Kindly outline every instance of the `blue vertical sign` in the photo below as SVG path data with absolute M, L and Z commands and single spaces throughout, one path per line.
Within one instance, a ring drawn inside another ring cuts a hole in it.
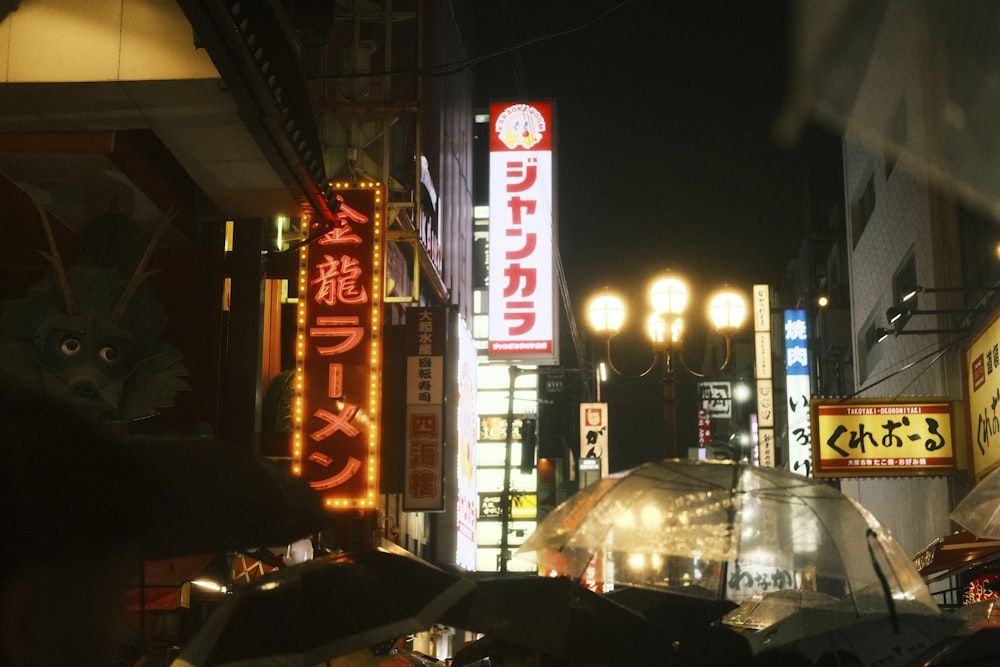
M 812 476 L 812 464 L 810 410 L 810 383 L 807 311 L 799 309 L 784 310 L 785 368 L 787 393 L 788 435 L 788 464 L 791 471 L 806 476 Z

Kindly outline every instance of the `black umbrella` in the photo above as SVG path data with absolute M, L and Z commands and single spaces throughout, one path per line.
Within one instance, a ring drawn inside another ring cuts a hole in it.
M 475 586 L 473 581 L 448 573 L 419 559 L 380 551 L 335 554 L 286 568 L 256 579 L 252 585 L 239 589 L 217 609 L 174 663 L 175 667 L 226 667 L 275 664 L 311 667 L 383 641 L 431 628 L 440 614 Z
M 508 645 L 535 650 L 573 665 L 641 665 L 654 663 L 654 653 L 664 648 L 656 628 L 641 615 L 566 577 L 546 577 L 531 575 L 517 575 L 508 577 L 479 580 L 475 589 L 440 617 L 440 622 L 462 629 L 484 633 L 494 641 L 493 647 Z M 655 658 L 658 664 L 671 664 L 662 658 Z
M 1 386 L 0 395 L 3 411 L 0 444 L 4 464 L 0 469 L 5 502 L 0 514 L 0 523 L 5 539 L 14 544 L 32 544 L 23 554 L 30 561 L 32 550 L 76 550 L 88 545 L 107 551 L 123 543 L 140 543 L 145 559 L 154 560 L 227 550 L 284 545 L 330 526 L 333 518 L 324 509 L 320 498 L 304 481 L 234 445 L 206 437 L 115 437 L 102 425 L 51 398 Z
M 690 595 L 682 595 L 669 591 L 624 587 L 617 588 L 606 594 L 607 598 L 643 615 L 660 630 L 666 640 L 676 640 L 687 634 L 696 628 L 706 626 L 720 619 L 724 615 L 738 606 L 732 601 L 719 599 L 709 595 L 700 599 Z
M 958 635 L 942 643 L 929 653 L 920 664 L 926 667 L 948 666 L 977 667 L 992 667 L 1000 663 L 1000 627 L 983 627 L 972 633 Z
M 332 515 L 323 508 L 320 496 L 303 481 L 272 462 L 257 457 L 234 445 L 211 438 L 195 437 L 132 437 L 121 443 L 121 456 L 132 466 L 133 474 L 145 482 L 143 491 L 146 517 L 143 541 L 146 558 L 162 558 L 225 550 L 244 550 L 272 546 L 283 546 L 329 527 L 333 522 Z

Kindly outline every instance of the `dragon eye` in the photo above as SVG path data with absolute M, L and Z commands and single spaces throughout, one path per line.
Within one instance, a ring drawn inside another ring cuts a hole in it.
M 104 361 L 110 363 L 115 363 L 118 361 L 119 357 L 117 350 L 113 347 L 109 346 L 104 346 L 99 351 L 99 357 Z
M 73 337 L 69 337 L 62 340 L 60 344 L 60 351 L 67 356 L 72 356 L 79 352 L 81 348 L 81 344 L 78 338 Z

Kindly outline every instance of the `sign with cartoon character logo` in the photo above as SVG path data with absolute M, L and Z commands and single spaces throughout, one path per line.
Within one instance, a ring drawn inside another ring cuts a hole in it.
M 552 129 L 552 104 L 548 102 L 529 103 L 499 103 L 491 105 L 489 265 L 489 331 L 488 352 L 491 359 L 500 361 L 542 364 L 558 364 L 557 305 L 554 274 L 555 183 Z
M 608 474 L 608 461 L 609 457 L 608 448 L 608 403 L 580 403 L 580 430 L 581 444 L 580 459 L 597 458 L 601 460 L 601 475 L 605 478 Z

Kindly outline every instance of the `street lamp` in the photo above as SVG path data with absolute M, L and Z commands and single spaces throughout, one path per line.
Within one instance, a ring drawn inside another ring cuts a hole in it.
M 591 328 L 605 339 L 608 365 L 618 376 L 640 378 L 649 375 L 658 365 L 661 371 L 665 449 L 667 458 L 678 458 L 676 435 L 676 394 L 675 359 L 685 371 L 696 377 L 703 378 L 707 375 L 689 368 L 683 357 L 683 313 L 688 301 L 688 289 L 685 283 L 675 276 L 668 276 L 654 281 L 648 293 L 652 309 L 647 319 L 647 334 L 653 347 L 653 357 L 648 368 L 637 375 L 630 376 L 618 368 L 612 359 L 611 341 L 622 329 L 627 314 L 624 301 L 606 290 L 591 300 L 588 306 L 588 317 Z M 746 312 L 746 301 L 736 292 L 725 288 L 709 300 L 708 313 L 715 330 L 725 338 L 725 359 L 717 372 L 724 372 L 731 359 L 731 337 L 742 325 Z

